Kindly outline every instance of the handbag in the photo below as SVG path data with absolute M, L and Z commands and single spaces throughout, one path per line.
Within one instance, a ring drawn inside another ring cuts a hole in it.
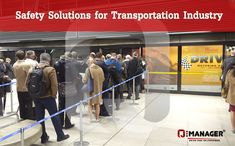
M 70 82 L 61 82 L 63 83 L 59 83 L 58 89 L 59 89 L 58 91 L 60 96 L 63 97 L 74 97 L 77 93 L 76 87 L 74 83 Z
M 221 96 L 226 99 L 228 94 L 228 88 L 227 87 L 223 87 L 221 90 Z
M 11 83 L 11 78 L 9 76 L 5 75 L 3 78 L 3 82 L 4 84 Z M 11 85 L 6 85 L 8 86 L 4 86 L 5 93 L 6 92 L 11 92 Z
M 88 80 L 86 84 L 84 84 L 81 90 L 86 93 L 90 93 L 94 91 L 94 82 L 91 76 L 90 69 L 89 71 L 90 75 Z

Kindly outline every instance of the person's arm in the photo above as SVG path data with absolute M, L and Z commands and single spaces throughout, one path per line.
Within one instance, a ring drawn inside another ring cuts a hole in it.
M 104 63 L 103 65 L 103 69 L 102 67 L 104 73 L 108 74 L 109 70 L 108 71 L 108 66 Z
M 55 69 L 53 68 L 49 73 L 48 77 L 50 81 L 51 91 L 52 97 L 56 97 L 58 88 L 57 78 Z
M 223 60 L 222 67 L 221 65 L 222 72 L 224 72 L 227 66 L 228 62 L 228 59 L 230 58 L 226 58 Z
M 33 68 L 30 69 L 30 70 L 26 72 L 25 70 L 26 77 L 25 84 L 27 88 L 29 80 L 30 75 L 32 72 Z
M 229 70 L 226 75 L 224 88 L 227 88 L 228 89 L 229 87 L 230 75 L 231 77 L 230 72 L 234 70 Z
M 100 71 L 102 71 L 101 73 L 102 79 L 102 81 L 103 83 L 105 79 L 103 70 Z
M 116 66 L 119 73 L 123 72 L 122 71 L 122 66 L 120 62 L 118 61 L 116 61 Z
M 82 80 L 85 85 L 87 83 L 90 76 L 89 68 L 87 68 L 85 72 L 85 74 Z
M 2 62 L 0 65 L 0 78 L 3 78 L 5 74 L 5 70 Z

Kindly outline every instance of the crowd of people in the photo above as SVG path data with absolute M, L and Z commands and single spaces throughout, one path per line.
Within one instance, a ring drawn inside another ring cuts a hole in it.
M 40 121 L 45 117 L 45 109 L 51 115 L 65 108 L 82 100 L 86 101 L 86 97 L 91 97 L 107 89 L 112 86 L 120 83 L 125 80 L 129 79 L 136 75 L 140 74 L 146 69 L 146 64 L 144 60 L 140 59 L 137 52 L 133 52 L 132 56 L 128 55 L 123 59 L 121 54 L 112 53 L 105 56 L 100 52 L 95 53 L 93 52 L 88 55 L 85 59 L 82 59 L 78 53 L 74 51 L 64 53 L 56 63 L 52 64 L 50 53 L 44 53 L 40 54 L 40 59 L 37 63 L 37 58 L 34 51 L 30 50 L 26 51 L 18 50 L 15 55 L 17 60 L 11 67 L 9 57 L 5 62 L 0 59 L 0 73 L 2 84 L 9 82 L 14 78 L 16 78 L 16 85 L 19 107 L 20 118 L 23 120 L 28 119 Z M 108 116 L 112 115 L 112 97 L 111 90 L 91 99 L 88 102 L 88 109 L 91 120 L 99 121 L 101 116 Z M 69 129 L 75 126 L 71 121 L 71 117 L 77 110 L 74 108 L 51 119 L 57 136 L 57 141 L 61 141 L 69 138 L 70 135 L 64 134 L 63 129 Z M 123 84 L 115 88 L 115 93 L 114 97 L 115 101 L 115 109 L 119 111 L 121 103 L 124 99 L 123 93 L 125 88 L 128 94 L 126 99 L 130 99 L 132 95 L 133 82 L 131 81 L 126 83 L 126 88 Z M 139 93 L 142 80 L 142 76 L 140 76 L 135 79 L 135 101 L 140 98 Z M 44 122 L 41 123 L 42 129 L 41 143 L 46 143 L 49 139 Z M 5 87 L 0 89 L 4 89 L 4 94 L 7 92 Z M 58 98 L 58 110 L 56 100 L 57 96 Z M 0 114 L 3 115 L 3 110 L 0 110 Z M 34 88 L 39 88 L 36 92 Z M 37 94 L 38 91 L 44 92 Z M 5 99 L 4 95 L 0 96 Z M 1 109 L 5 109 L 2 106 Z

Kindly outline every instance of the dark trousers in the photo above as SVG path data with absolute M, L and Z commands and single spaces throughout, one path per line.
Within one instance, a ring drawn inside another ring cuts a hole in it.
M 4 116 L 3 115 L 5 109 L 6 101 L 6 94 L 5 90 L 2 90 L 5 88 L 1 87 L 0 88 L 0 116 Z
M 18 96 L 19 106 L 20 114 L 20 118 L 25 119 L 29 119 L 34 120 L 36 119 L 35 114 L 34 108 L 32 106 L 32 99 L 29 94 L 28 92 L 17 92 Z
M 135 97 L 136 99 L 139 98 L 140 85 L 136 85 L 135 87 L 135 91 L 133 91 L 133 87 L 131 87 L 131 91 L 132 93 L 135 92 Z
M 115 93 L 114 100 L 115 98 L 116 109 L 119 109 L 120 105 L 120 87 L 118 87 L 120 86 L 116 87 L 114 91 Z
M 71 114 L 67 114 L 66 111 L 64 115 L 64 112 L 60 114 L 60 119 L 62 126 L 69 127 L 71 126 L 71 120 L 70 122 L 71 116 Z M 64 96 L 59 95 L 59 110 L 64 110 L 66 107 L 66 100 Z
M 135 97 L 138 98 L 139 98 L 140 84 L 140 77 L 136 77 L 138 78 L 135 78 L 135 91 L 134 92 L 133 90 L 133 81 L 132 79 L 129 83 L 129 91 L 128 91 L 130 94 L 131 95 L 133 94 L 131 93 L 135 92 Z
M 132 96 L 131 85 L 130 81 L 126 83 L 127 87 L 128 97 L 129 98 Z
M 0 97 L 0 116 L 3 116 L 3 110 L 2 97 Z
M 37 122 L 45 117 L 45 108 L 49 113 L 50 115 L 55 114 L 57 112 L 57 108 L 55 98 L 51 97 L 47 97 L 49 98 L 41 98 L 43 99 L 38 98 L 34 100 L 34 101 L 36 108 L 36 116 Z M 64 136 L 64 134 L 62 130 L 62 127 L 59 116 L 54 116 L 56 117 L 51 118 L 53 125 L 57 135 L 57 139 L 59 138 L 63 138 Z M 46 129 L 45 127 L 45 123 L 43 122 L 41 123 L 42 127 L 42 135 L 41 137 L 42 139 L 47 137 Z
M 111 106 L 111 99 L 109 97 L 109 92 L 106 92 L 102 94 L 103 103 L 104 104 L 100 105 L 100 116 L 108 116 L 112 114 L 111 111 L 110 104 Z M 103 91 L 107 89 L 108 89 L 108 82 L 106 79 L 103 83 Z
M 123 97 L 123 84 L 119 86 L 119 95 L 121 100 L 125 99 Z M 122 81 L 121 79 L 120 84 Z

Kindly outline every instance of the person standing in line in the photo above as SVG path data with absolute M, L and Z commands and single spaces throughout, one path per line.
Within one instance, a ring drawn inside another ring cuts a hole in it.
M 102 56 L 103 56 L 101 52 L 97 52 L 99 53 L 96 53 L 95 64 L 101 67 L 104 73 L 105 81 L 104 79 L 103 86 L 103 90 L 104 92 L 107 88 L 108 90 L 108 83 L 109 73 L 108 68 L 103 59 L 102 60 Z M 103 102 L 103 103 L 100 108 L 100 116 L 107 116 L 111 115 L 108 113 L 110 113 L 109 106 L 111 103 L 109 96 L 109 94 L 110 93 L 106 92 L 102 94 Z
M 77 61 L 81 66 L 81 68 L 79 68 L 79 72 L 81 73 L 85 73 L 86 68 L 88 67 L 85 60 L 83 59 L 82 58 L 78 53 L 77 55 Z
M 110 59 L 111 59 L 111 54 L 106 54 L 106 61 Z
M 10 58 L 6 58 L 5 61 L 6 71 L 6 75 L 8 75 L 10 79 L 13 79 L 14 78 L 13 67 L 11 63 L 11 59 Z
M 13 67 L 13 71 L 16 78 L 17 84 L 16 83 L 17 88 L 17 92 L 19 104 L 20 116 L 23 119 L 30 119 L 34 120 L 35 118 L 35 117 L 32 106 L 32 99 L 29 94 L 25 82 L 26 84 L 26 79 L 28 72 L 31 67 L 31 65 L 25 62 L 25 55 L 24 51 L 20 50 L 18 52 L 17 50 L 15 57 L 16 55 L 17 60 L 14 64 Z
M 85 75 L 83 79 L 83 83 L 86 84 L 87 84 L 89 79 L 92 79 L 93 81 L 93 90 L 90 94 L 90 96 L 93 96 L 101 92 L 102 92 L 102 88 L 104 80 L 104 73 L 101 67 L 100 67 L 94 63 L 96 61 L 91 57 L 89 57 L 87 61 L 88 67 L 85 72 Z M 103 104 L 102 97 L 102 95 L 100 95 L 90 100 L 88 104 L 89 104 L 89 107 L 90 117 L 92 113 L 92 107 L 94 104 L 95 108 L 95 115 L 96 121 L 99 121 L 100 119 L 99 114 L 100 116 L 100 105 Z
M 125 64 L 123 62 L 122 55 L 121 54 L 117 54 L 117 60 L 121 65 L 120 80 L 120 84 L 124 79 L 125 81 Z M 123 102 L 124 102 L 123 93 L 123 84 L 119 86 L 120 101 Z
M 4 60 L 2 59 L 0 59 L 0 84 L 4 84 L 5 76 L 5 74 L 6 68 L 4 64 Z M 3 116 L 4 110 L 3 109 L 4 105 L 3 107 L 2 97 L 4 100 L 5 101 L 6 100 L 5 93 L 5 89 L 4 91 L 5 87 L 0 87 L 0 116 Z M 3 103 L 5 104 L 5 102 Z
M 143 73 L 140 81 L 140 89 L 141 93 L 145 93 L 145 89 L 144 85 L 146 76 L 145 72 L 144 75 Z M 144 72 L 145 70 L 146 72 L 147 66 L 145 59 L 146 58 L 140 58 L 142 67 Z
M 34 51 L 30 50 L 28 50 L 27 52 L 26 50 L 25 62 L 28 63 L 33 67 L 37 66 L 38 64 L 38 62 L 36 60 L 36 56 Z
M 59 95 L 59 110 L 64 110 L 66 108 L 66 104 L 65 89 L 65 71 L 66 73 L 65 68 L 65 55 L 61 55 L 60 58 L 60 60 L 56 62 L 54 66 L 56 70 L 57 78 L 58 82 L 59 92 L 58 91 Z M 69 117 L 66 111 L 65 114 L 63 113 L 60 114 L 60 117 L 61 123 L 64 129 L 69 129 L 75 126 L 71 123 L 70 116 Z
M 229 109 L 231 121 L 232 129 L 233 127 L 232 131 L 235 135 L 235 89 L 234 91 L 235 85 L 235 66 L 233 66 L 232 69 L 230 69 L 227 73 L 225 83 L 225 85 L 224 85 L 227 90 L 228 88 L 227 99 L 226 97 L 226 102 L 229 103 Z
M 126 81 L 128 79 L 128 75 L 127 72 L 129 64 L 129 61 L 132 59 L 130 55 L 126 55 L 125 58 L 126 59 L 122 62 L 124 63 L 126 68 L 125 67 Z M 128 82 L 126 83 L 128 94 L 128 95 L 126 99 L 132 99 L 129 97 L 133 96 L 131 94 L 132 92 L 131 91 L 130 82 Z
M 127 68 L 128 79 L 129 79 L 139 74 L 138 71 L 138 67 L 142 66 L 141 65 L 141 61 L 138 57 L 138 56 L 137 52 L 133 52 L 133 54 L 132 58 L 129 62 L 128 69 Z M 135 100 L 141 99 L 139 98 L 140 82 L 141 78 L 140 76 L 135 78 Z M 130 85 L 128 85 L 132 88 L 131 92 L 132 90 L 134 93 L 133 88 L 133 80 L 131 80 L 130 83 Z
M 120 63 L 117 59 L 117 57 L 116 53 L 111 53 L 111 58 L 106 60 L 106 62 L 105 62 L 108 67 L 109 70 L 110 78 L 111 85 L 116 85 L 120 83 L 121 81 L 122 67 Z M 120 88 L 119 86 L 115 88 L 115 95 L 114 99 L 115 97 L 116 110 L 119 110 L 120 108 Z
M 4 89 L 4 109 L 5 111 L 6 99 L 7 93 L 10 93 L 11 91 L 11 84 L 10 86 L 11 81 L 14 77 L 13 68 L 11 64 L 10 65 L 11 60 L 10 58 L 6 58 L 4 63 L 5 67 L 5 74 L 3 83 L 6 84 L 10 84 L 8 85 L 3 87 Z
M 46 82 L 47 88 L 45 95 L 35 98 L 34 101 L 36 108 L 36 117 L 37 121 L 38 121 L 42 120 L 45 116 L 45 109 L 50 113 L 48 114 L 52 115 L 58 112 L 55 98 L 56 100 L 57 88 L 57 78 L 55 68 L 51 67 L 50 64 L 51 60 L 51 56 L 47 53 L 42 53 L 40 56 L 40 62 L 38 65 L 39 68 L 43 68 L 43 75 Z M 59 116 L 54 116 L 56 117 L 51 118 L 55 131 L 57 135 L 57 142 L 62 141 L 68 138 L 69 138 L 69 134 L 65 135 L 63 131 L 62 132 L 62 127 Z M 49 139 L 49 137 L 46 132 L 45 123 L 43 122 L 41 123 L 42 127 L 42 130 L 41 143 L 46 143 Z M 30 79 L 30 74 L 32 73 L 33 69 L 34 68 L 31 68 L 27 76 L 27 80 L 26 84 Z

